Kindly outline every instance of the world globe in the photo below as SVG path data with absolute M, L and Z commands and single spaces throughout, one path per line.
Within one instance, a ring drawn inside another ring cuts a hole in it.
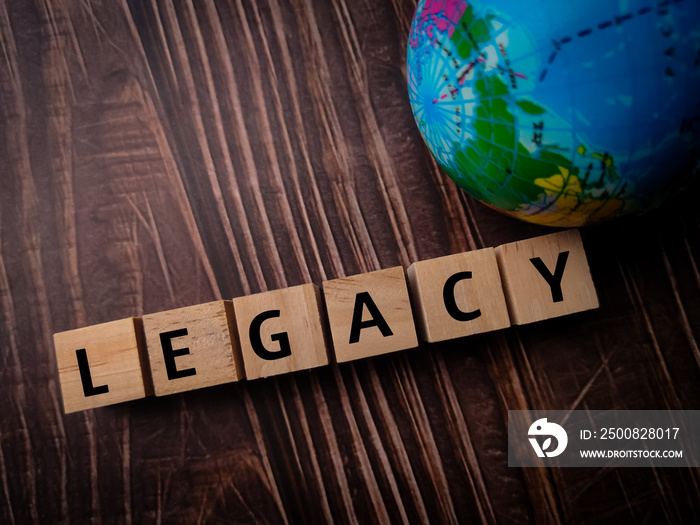
M 407 77 L 410 102 L 418 128 L 437 163 L 462 188 L 482 202 L 509 215 L 538 224 L 567 227 L 581 226 L 651 209 L 691 184 L 700 175 L 700 0 L 594 0 L 567 2 L 556 0 L 500 0 L 467 2 L 459 0 L 420 0 L 410 29 L 407 57 Z

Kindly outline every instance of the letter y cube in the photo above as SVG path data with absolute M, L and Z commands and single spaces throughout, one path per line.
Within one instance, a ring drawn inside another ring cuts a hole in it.
M 520 325 L 597 308 L 598 300 L 585 253 L 578 230 L 569 230 L 561 232 L 503 245 L 496 247 L 496 253 L 510 313 L 513 323 Z

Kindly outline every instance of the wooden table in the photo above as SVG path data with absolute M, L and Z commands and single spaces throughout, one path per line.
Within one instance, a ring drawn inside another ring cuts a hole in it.
M 515 469 L 506 467 L 506 418 L 508 409 L 700 409 L 700 213 L 690 194 L 645 217 L 582 231 L 601 302 L 599 310 L 348 364 L 63 415 L 51 334 L 120 318 L 368 271 L 539 235 L 552 231 L 511 220 L 478 204 L 455 187 L 430 158 L 413 121 L 405 86 L 405 44 L 414 7 L 412 2 L 279 1 L 0 0 L 0 392 L 0 522 L 268 522 L 272 523 L 467 522 L 700 521 L 698 469 Z

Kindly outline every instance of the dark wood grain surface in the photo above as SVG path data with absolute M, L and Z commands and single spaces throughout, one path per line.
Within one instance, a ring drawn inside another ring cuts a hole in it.
M 700 409 L 700 212 L 690 193 L 648 216 L 582 231 L 601 303 L 600 310 L 344 365 L 145 400 L 63 416 L 52 333 L 131 316 L 378 269 L 543 234 L 551 230 L 519 223 L 487 209 L 461 192 L 433 163 L 413 122 L 405 86 L 405 44 L 414 6 L 411 1 L 215 0 L 0 0 L 0 522 L 193 523 L 469 523 L 556 522 L 687 523 L 700 521 L 700 474 L 697 469 L 515 469 L 506 467 L 506 418 L 508 409 Z

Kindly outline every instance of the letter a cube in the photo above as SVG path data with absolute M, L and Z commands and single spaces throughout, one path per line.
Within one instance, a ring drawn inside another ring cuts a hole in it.
M 386 269 L 324 282 L 323 287 L 335 355 L 338 362 L 344 362 L 387 353 L 414 348 L 418 345 L 415 323 L 413 317 L 405 274 L 403 266 Z

